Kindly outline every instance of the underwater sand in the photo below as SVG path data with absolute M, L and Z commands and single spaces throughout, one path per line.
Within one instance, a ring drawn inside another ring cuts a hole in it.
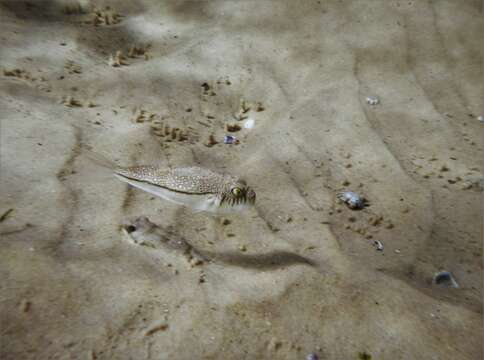
M 481 359 L 483 355 L 482 288 L 483 284 L 484 124 L 476 118 L 484 113 L 484 18 L 482 1 L 119 1 L 0 1 L 0 236 L 0 359 L 304 359 L 313 352 L 321 359 Z M 196 165 L 244 177 L 257 193 L 256 209 L 219 220 L 164 201 L 120 182 L 86 158 L 88 148 L 122 165 L 157 164 L 165 166 Z M 209 259 L 194 265 L 181 249 L 130 242 L 120 225 L 145 215 L 169 238 L 181 239 Z M 369 207 L 353 211 L 337 199 L 338 191 L 355 191 L 369 200 Z M 431 283 L 435 272 L 451 271 L 460 288 L 451 288 Z M 223 144 L 224 135 L 236 136 L 240 144 Z M 379 104 L 368 105 L 366 97 L 378 97 Z

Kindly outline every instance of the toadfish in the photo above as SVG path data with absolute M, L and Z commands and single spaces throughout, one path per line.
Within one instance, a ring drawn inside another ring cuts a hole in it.
M 97 154 L 89 152 L 90 158 L 102 165 L 111 169 L 116 177 L 120 180 L 163 199 L 188 207 L 197 212 L 203 211 L 215 214 L 224 214 L 248 209 L 255 204 L 256 194 L 254 190 L 249 187 L 245 181 L 228 174 L 221 174 L 208 169 L 195 166 L 189 167 L 165 168 L 151 165 L 128 167 L 120 167 Z

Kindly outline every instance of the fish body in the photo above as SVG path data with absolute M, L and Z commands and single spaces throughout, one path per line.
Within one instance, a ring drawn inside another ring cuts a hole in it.
M 228 174 L 221 174 L 208 169 L 196 166 L 188 167 L 165 168 L 151 165 L 128 167 L 121 167 L 97 153 L 85 149 L 86 156 L 99 165 L 112 171 L 118 179 L 135 187 L 161 198 L 190 208 L 196 212 L 202 211 L 217 214 L 225 214 L 245 210 L 254 205 L 256 198 L 256 193 L 249 187 L 245 181 Z
M 223 214 L 245 210 L 255 203 L 255 192 L 247 186 L 245 182 L 230 175 L 217 173 L 210 170 L 198 167 L 185 167 L 169 169 L 165 169 L 153 166 L 137 166 L 128 168 L 116 168 L 114 172 L 115 176 L 122 181 L 156 196 L 175 203 L 186 206 L 197 212 L 202 211 L 212 213 Z

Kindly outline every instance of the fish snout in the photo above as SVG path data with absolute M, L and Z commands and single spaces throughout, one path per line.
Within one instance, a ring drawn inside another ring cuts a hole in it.
M 248 188 L 246 197 L 247 197 L 248 202 L 251 204 L 255 204 L 256 198 L 256 194 L 254 190 L 250 188 Z

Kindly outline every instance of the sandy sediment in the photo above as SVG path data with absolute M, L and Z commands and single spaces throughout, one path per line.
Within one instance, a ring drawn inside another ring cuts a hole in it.
M 8 1 L 0 2 L 0 35 L 1 203 L 0 212 L 1 331 L 0 358 L 8 359 L 86 358 L 91 359 L 304 359 L 311 352 L 323 359 L 476 359 L 482 358 L 482 260 L 484 165 L 484 126 L 477 117 L 484 114 L 483 51 L 483 9 L 480 1 L 455 2 L 225 1 L 45 1 L 40 2 Z M 257 192 L 256 209 L 219 220 L 169 203 L 122 184 L 87 158 L 85 149 L 92 149 L 122 166 L 139 164 L 196 165 L 243 176 Z M 147 217 L 165 238 L 164 244 L 127 242 L 122 227 L 128 218 Z M 369 206 L 354 211 L 336 198 L 340 191 L 353 191 L 368 199 Z M 435 272 L 450 270 L 460 288 L 440 286 L 432 281 Z M 226 134 L 236 137 L 233 144 L 224 144 Z M 374 96 L 380 101 L 372 106 L 366 99 Z M 182 241 L 178 248 L 169 241 Z

